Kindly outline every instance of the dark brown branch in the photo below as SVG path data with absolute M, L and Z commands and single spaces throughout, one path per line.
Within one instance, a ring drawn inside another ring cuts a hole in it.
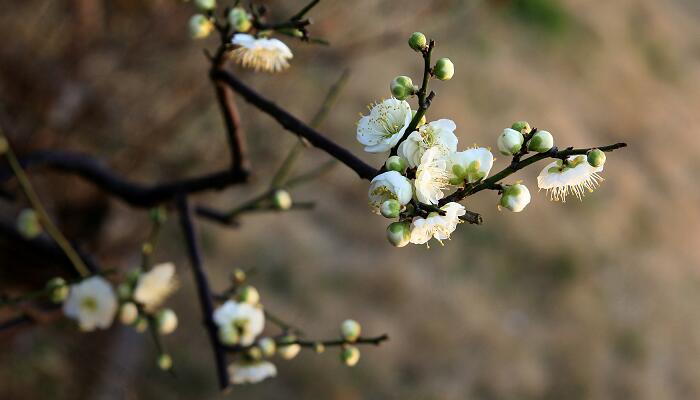
M 212 74 L 214 79 L 222 80 L 246 100 L 262 111 L 271 116 L 287 130 L 306 139 L 314 146 L 325 151 L 332 156 L 352 169 L 363 179 L 370 180 L 376 175 L 378 171 L 368 164 L 356 157 L 352 152 L 330 140 L 266 98 L 262 96 L 246 85 L 228 71 L 217 71 Z
M 208 280 L 203 268 L 198 238 L 193 225 L 192 213 L 186 197 L 187 196 L 181 195 L 177 197 L 177 205 L 180 221 L 186 244 L 203 316 L 203 322 L 208 333 L 210 342 L 214 353 L 215 360 L 220 389 L 223 390 L 230 386 L 229 376 L 227 370 L 225 350 L 218 339 L 218 330 L 213 318 L 214 311 L 211 291 Z
M 299 344 L 302 347 L 307 347 L 314 348 L 317 344 L 321 344 L 327 347 L 332 346 L 355 345 L 364 345 L 366 344 L 378 346 L 383 342 L 388 340 L 389 338 L 387 334 L 385 334 L 375 337 L 359 337 L 356 341 L 352 342 L 347 341 L 343 339 L 331 340 L 320 341 L 302 340 L 297 340 L 291 343 Z
M 233 97 L 233 93 L 227 86 L 220 82 L 213 82 L 217 98 L 226 129 L 228 142 L 231 156 L 231 169 L 234 171 L 245 170 L 249 170 L 250 166 L 246 154 L 246 147 L 245 137 L 242 133 L 240 127 L 240 116 Z
M 118 175 L 96 159 L 88 155 L 57 150 L 34 153 L 21 158 L 20 162 L 24 168 L 43 166 L 59 171 L 77 175 L 93 184 L 102 190 L 136 207 L 150 207 L 171 200 L 177 195 L 194 193 L 211 190 L 219 190 L 240 183 L 246 182 L 249 174 L 243 170 L 236 171 L 228 169 L 196 177 L 149 185 L 129 181 Z M 7 170 L 2 170 L 0 174 L 0 182 L 8 179 L 13 175 Z

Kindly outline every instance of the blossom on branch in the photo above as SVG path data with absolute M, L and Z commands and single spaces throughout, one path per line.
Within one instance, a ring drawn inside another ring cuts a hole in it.
M 398 172 L 394 171 L 388 171 L 373 178 L 370 184 L 369 193 L 369 202 L 374 211 L 378 213 L 382 204 L 388 200 L 397 200 L 401 205 L 405 205 L 411 201 L 413 194 L 413 189 L 409 180 Z
M 264 329 L 265 319 L 262 306 L 258 305 L 254 306 L 247 303 L 240 303 L 232 300 L 228 300 L 221 306 L 214 311 L 213 318 L 219 329 L 219 336 L 222 338 L 228 337 L 233 339 L 224 344 L 230 345 L 235 344 L 239 344 L 243 346 L 249 346 L 254 342 L 256 338 Z
M 398 147 L 398 154 L 407 160 L 410 167 L 416 167 L 421 163 L 421 159 L 424 153 L 430 148 L 435 146 L 439 146 L 443 147 L 445 152 L 452 153 L 457 150 L 458 140 L 454 132 L 456 128 L 456 124 L 452 120 L 446 119 L 440 119 L 421 126 L 418 130 L 411 133 Z
M 580 201 L 587 191 L 591 192 L 598 187 L 603 178 L 598 173 L 603 171 L 603 164 L 597 167 L 592 166 L 584 155 L 567 157 L 567 161 L 557 160 L 549 164 L 542 170 L 537 179 L 539 189 L 545 189 L 551 200 L 565 202 L 567 194 L 574 194 Z
M 447 156 L 445 148 L 441 146 L 433 146 L 424 153 L 418 166 L 414 183 L 416 196 L 421 203 L 428 204 L 438 204 L 439 200 L 444 197 L 443 191 L 449 186 L 449 174 L 447 171 Z
M 238 361 L 231 364 L 228 368 L 228 372 L 230 376 L 231 383 L 236 384 L 251 384 L 260 382 L 268 378 L 275 377 L 277 374 L 276 366 L 270 362 L 266 361 Z
M 450 238 L 451 233 L 455 230 L 460 221 L 459 217 L 465 215 L 466 211 L 464 206 L 458 203 L 451 202 L 440 208 L 446 215 L 441 215 L 436 212 L 430 213 L 427 218 L 417 217 L 414 218 L 411 225 L 411 231 L 410 242 L 416 244 L 426 244 L 430 239 L 434 238 L 441 242 Z
M 175 275 L 175 267 L 173 263 L 163 263 L 155 266 L 150 270 L 139 276 L 134 292 L 133 298 L 145 307 L 147 311 L 151 312 L 158 308 L 163 302 L 173 291 L 177 289 L 178 284 Z
M 362 117 L 358 123 L 356 136 L 358 141 L 365 146 L 364 150 L 371 153 L 379 153 L 388 151 L 399 142 L 410 123 L 412 118 L 412 111 L 410 105 L 405 101 L 389 98 L 373 106 L 370 111 L 370 114 Z
M 63 311 L 65 315 L 77 321 L 82 331 L 92 331 L 97 328 L 102 329 L 106 329 L 111 325 L 117 310 L 117 299 L 114 291 L 110 283 L 101 276 L 93 276 L 71 286 L 68 297 L 63 305 Z
M 237 63 L 246 68 L 250 68 L 256 71 L 261 71 L 275 73 L 289 68 L 289 61 L 294 57 L 288 46 L 278 39 L 274 38 L 257 38 L 249 34 L 239 34 L 234 35 L 231 42 L 238 47 L 231 51 L 231 58 Z

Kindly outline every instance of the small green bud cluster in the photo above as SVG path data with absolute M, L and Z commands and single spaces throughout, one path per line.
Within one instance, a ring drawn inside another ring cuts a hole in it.
M 454 65 L 449 58 L 440 58 L 436 63 L 433 72 L 434 76 L 438 79 L 444 81 L 449 80 L 453 77 L 454 73 Z
M 289 192 L 283 189 L 278 189 L 274 191 L 272 197 L 272 201 L 275 208 L 281 210 L 288 210 L 292 208 L 293 202 L 292 198 Z
M 396 99 L 400 100 L 404 100 L 415 94 L 418 89 L 414 86 L 412 81 L 410 77 L 406 76 L 398 76 L 394 78 L 390 84 L 390 90 L 392 94 Z
M 21 211 L 17 218 L 17 228 L 20 233 L 24 238 L 29 239 L 33 239 L 39 236 L 44 231 L 39 220 L 39 217 L 35 210 L 28 208 Z
M 250 16 L 243 7 L 234 7 L 229 11 L 228 18 L 229 22 L 235 31 L 243 33 L 248 32 L 252 28 L 252 24 Z
M 62 277 L 56 277 L 51 279 L 47 282 L 46 287 L 50 301 L 57 304 L 62 302 L 68 297 L 69 291 L 69 287 L 67 283 Z
M 528 142 L 528 150 L 540 153 L 544 153 L 549 151 L 554 145 L 554 140 L 552 134 L 547 131 L 537 131 L 530 139 Z
M 599 149 L 593 149 L 587 152 L 587 160 L 590 165 L 597 168 L 603 166 L 606 160 L 606 156 L 604 152 Z
M 208 36 L 214 29 L 214 24 L 209 18 L 204 15 L 200 14 L 195 14 L 190 18 L 189 23 L 189 32 L 191 37 L 197 39 L 204 38 Z
M 428 41 L 426 37 L 423 33 L 419 32 L 414 32 L 409 38 L 408 44 L 413 50 L 418 51 L 422 51 L 426 49 L 428 45 Z

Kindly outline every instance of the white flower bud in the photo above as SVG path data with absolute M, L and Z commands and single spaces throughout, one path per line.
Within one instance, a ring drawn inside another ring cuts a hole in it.
M 554 145 L 554 140 L 552 135 L 547 131 L 537 131 L 528 142 L 528 150 L 537 152 L 542 153 L 549 151 Z
M 359 362 L 360 358 L 360 352 L 358 348 L 354 346 L 346 346 L 342 349 L 340 357 L 342 362 L 346 365 L 350 367 L 355 366 Z
M 164 371 L 167 371 L 171 369 L 173 364 L 171 356 L 167 354 L 161 354 L 158 358 L 157 363 L 159 368 Z
M 415 88 L 412 81 L 410 77 L 406 76 L 398 76 L 394 78 L 390 84 L 390 90 L 392 94 L 396 99 L 400 100 L 404 100 L 411 96 L 415 93 Z
M 527 134 L 531 131 L 531 127 L 529 123 L 526 121 L 517 121 L 512 124 L 511 129 L 515 130 L 523 134 Z
M 176 314 L 173 310 L 169 309 L 162 309 L 158 314 L 156 318 L 159 333 L 163 335 L 167 335 L 175 331 L 177 327 L 178 323 L 178 319 Z
M 261 350 L 262 354 L 266 357 L 271 357 L 275 354 L 276 350 L 276 344 L 274 340 L 272 338 L 268 337 L 263 337 L 265 338 L 261 338 L 258 342 L 258 345 Z
M 251 286 L 244 286 L 240 291 L 238 295 L 238 299 L 240 302 L 247 303 L 251 305 L 257 305 L 260 300 L 260 296 L 258 291 L 255 287 Z
M 249 14 L 241 7 L 236 7 L 230 10 L 228 17 L 229 22 L 234 29 L 238 32 L 244 33 L 247 32 L 251 29 L 252 25 Z
M 134 324 L 137 320 L 139 316 L 138 307 L 132 302 L 125 302 L 120 308 L 119 317 L 121 322 L 125 325 L 130 325 Z
M 416 51 L 420 51 L 424 50 L 427 46 L 428 42 L 426 37 L 423 33 L 419 32 L 414 32 L 410 37 L 408 43 L 411 48 Z
M 293 203 L 291 195 L 286 190 L 282 189 L 277 189 L 273 194 L 272 200 L 274 207 L 280 210 L 289 210 L 292 206 Z
M 587 160 L 589 164 L 593 167 L 597 168 L 603 166 L 606 160 L 606 156 L 604 152 L 599 149 L 593 149 L 587 152 Z
M 323 343 L 319 342 L 318 342 L 314 344 L 314 350 L 317 354 L 321 354 L 325 352 L 325 346 Z
M 406 222 L 394 222 L 387 227 L 387 238 L 391 244 L 397 247 L 403 247 L 407 245 L 410 241 L 411 234 L 410 233 L 410 223 Z
M 406 161 L 402 157 L 398 156 L 390 156 L 385 163 L 386 170 L 392 170 L 400 173 L 404 172 L 407 166 Z
M 17 218 L 17 228 L 22 236 L 27 239 L 33 239 L 37 237 L 42 233 L 43 229 L 40 223 L 38 215 L 33 209 L 28 208 L 22 210 Z
M 207 10 L 211 10 L 215 8 L 216 6 L 216 0 L 195 0 L 195 5 L 199 8 L 206 11 Z
M 401 205 L 398 201 L 393 199 L 390 199 L 381 204 L 380 211 L 381 215 L 387 218 L 397 218 L 401 211 Z
M 502 196 L 499 205 L 502 207 L 514 212 L 521 212 L 529 203 L 531 199 L 530 193 L 527 187 L 521 184 L 516 184 L 514 185 L 509 185 L 504 187 Z
M 213 31 L 214 27 L 213 23 L 205 16 L 200 14 L 195 14 L 190 18 L 189 23 L 189 30 L 191 38 L 205 38 Z
M 347 341 L 352 342 L 356 341 L 360 337 L 361 331 L 361 325 L 353 319 L 349 319 L 344 321 L 341 325 L 341 334 L 343 338 Z
M 237 344 L 239 340 L 239 335 L 236 329 L 230 328 L 220 328 L 218 332 L 218 336 L 221 343 L 229 346 Z
M 278 353 L 282 358 L 286 360 L 290 360 L 296 357 L 300 351 L 302 347 L 298 344 L 294 343 L 293 344 L 281 345 L 278 348 Z
M 523 135 L 519 132 L 515 130 L 510 128 L 506 128 L 498 138 L 497 142 L 497 146 L 500 153 L 504 155 L 512 155 L 517 154 L 520 150 L 524 141 Z
M 449 80 L 453 77 L 454 73 L 454 65 L 449 58 L 440 58 L 437 62 L 433 70 L 433 72 L 436 78 L 444 81 Z
M 262 350 L 258 347 L 252 347 L 247 350 L 247 356 L 251 359 L 257 361 L 261 360 L 263 356 Z
M 60 303 L 64 301 L 68 296 L 69 292 L 69 287 L 64 279 L 60 277 L 55 277 L 48 281 L 46 285 L 48 292 L 49 299 L 54 303 Z

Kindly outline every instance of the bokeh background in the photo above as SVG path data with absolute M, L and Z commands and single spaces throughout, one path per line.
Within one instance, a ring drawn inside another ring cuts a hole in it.
M 558 145 L 588 146 L 627 141 L 631 147 L 608 155 L 602 187 L 581 202 L 553 203 L 535 189 L 538 166 L 516 174 L 533 192 L 533 203 L 520 215 L 496 210 L 496 193 L 482 193 L 467 200 L 467 207 L 484 215 L 484 226 L 462 226 L 445 246 L 392 248 L 384 238 L 385 220 L 366 211 L 366 184 L 342 165 L 292 193 L 296 201 L 316 201 L 316 210 L 245 216 L 236 230 L 201 221 L 206 267 L 216 288 L 223 289 L 233 268 L 249 269 L 267 307 L 304 328 L 310 337 L 335 337 L 340 322 L 349 316 L 362 322 L 365 334 L 389 333 L 391 340 L 378 348 L 363 348 L 361 362 L 355 369 L 341 366 L 333 349 L 320 356 L 307 351 L 291 362 L 278 361 L 279 377 L 223 395 L 217 393 L 215 373 L 176 219 L 169 220 L 155 259 L 176 261 L 183 285 L 169 303 L 180 314 L 180 329 L 164 339 L 174 358 L 177 378 L 158 371 L 151 339 L 118 325 L 105 332 L 82 334 L 66 319 L 0 333 L 0 399 L 191 398 L 386 399 L 687 399 L 700 398 L 700 211 L 700 144 L 700 3 L 696 0 L 542 0 L 322 1 L 312 12 L 312 34 L 330 40 L 329 48 L 286 40 L 295 54 L 291 70 L 272 76 L 234 70 L 251 85 L 304 120 L 311 119 L 329 86 L 348 68 L 352 76 L 320 131 L 359 154 L 362 146 L 355 142 L 355 122 L 368 103 L 388 96 L 388 82 L 397 74 L 420 76 L 422 63 L 406 44 L 407 35 L 419 29 L 437 41 L 436 57 L 449 56 L 457 66 L 454 79 L 432 85 L 437 94 L 428 119 L 452 118 L 462 145 L 494 146 L 497 133 L 519 118 L 552 132 Z M 228 162 L 224 133 L 202 49 L 216 47 L 215 38 L 195 42 L 186 35 L 192 4 L 171 0 L 1 0 L 0 11 L 0 102 L 18 152 L 57 148 L 91 153 L 130 179 L 148 182 L 216 170 Z M 82 181 L 38 169 L 30 174 L 43 199 L 68 235 L 82 242 L 104 265 L 124 271 L 138 263 L 140 242 L 148 235 L 147 213 L 106 197 Z M 195 201 L 231 208 L 261 191 L 295 138 L 238 98 L 256 175 L 252 185 L 199 196 Z M 3 242 L 1 281 L 3 291 L 13 293 L 39 288 L 57 270 Z M 302 0 L 265 1 L 274 17 L 287 17 L 304 5 Z M 320 164 L 329 157 L 310 148 L 299 165 L 299 172 Z M 21 201 L 3 205 L 3 217 L 12 218 L 22 206 Z M 503 168 L 508 161 L 499 156 L 495 168 Z M 362 154 L 371 163 L 380 164 L 380 158 Z

